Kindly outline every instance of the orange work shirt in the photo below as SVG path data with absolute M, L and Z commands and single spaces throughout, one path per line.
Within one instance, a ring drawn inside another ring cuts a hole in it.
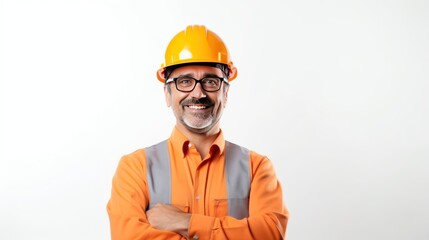
M 268 158 L 251 151 L 249 159 L 250 175 L 249 218 L 237 219 L 227 216 L 228 204 L 225 174 L 225 142 L 222 130 L 211 146 L 208 156 L 202 159 L 199 153 L 186 137 L 175 127 L 168 141 L 170 161 L 171 187 L 171 204 L 188 213 L 192 213 L 188 231 L 190 238 L 201 239 L 285 239 L 285 235 L 289 214 L 284 204 L 281 186 L 276 176 L 273 166 Z M 152 227 L 148 222 L 145 212 L 149 205 L 149 192 L 146 180 L 146 164 L 145 149 L 140 149 L 130 154 L 123 156 L 119 163 L 113 179 L 111 197 L 107 205 L 107 209 L 110 220 L 111 234 L 112 240 L 163 239 L 186 239 L 177 233 L 158 230 Z

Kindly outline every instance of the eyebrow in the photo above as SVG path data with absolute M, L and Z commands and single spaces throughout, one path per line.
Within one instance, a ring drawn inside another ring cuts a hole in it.
M 216 74 L 212 73 L 205 73 L 203 76 L 203 78 L 210 77 L 220 77 Z M 190 73 L 186 74 L 183 74 L 176 77 L 176 78 L 185 77 L 194 77 L 194 74 Z M 222 78 L 221 76 L 220 78 Z

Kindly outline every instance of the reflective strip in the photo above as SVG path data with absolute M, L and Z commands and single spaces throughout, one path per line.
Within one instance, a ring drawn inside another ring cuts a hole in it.
M 226 141 L 225 158 L 225 165 L 228 200 L 228 215 L 237 219 L 247 218 L 250 215 L 248 210 L 249 206 L 250 177 L 249 157 L 250 153 L 248 149 Z M 171 200 L 171 186 L 170 161 L 167 140 L 145 149 L 147 169 L 147 181 L 150 197 L 149 210 L 157 203 L 161 203 L 170 204 Z
M 228 215 L 233 217 L 237 219 L 247 218 L 249 215 L 249 203 L 250 181 L 249 156 L 250 154 L 249 150 L 235 144 L 226 141 L 225 160 L 226 158 L 226 179 L 227 183 L 228 205 Z
M 170 204 L 171 200 L 171 184 L 170 165 L 170 161 L 167 140 L 164 141 L 152 146 L 145 149 L 146 156 L 146 160 L 147 182 L 149 190 L 150 197 L 149 209 L 153 207 L 157 203 Z

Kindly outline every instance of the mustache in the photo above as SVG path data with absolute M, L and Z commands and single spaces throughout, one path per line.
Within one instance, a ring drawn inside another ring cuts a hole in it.
M 201 98 L 197 99 L 193 98 L 189 99 L 185 99 L 181 104 L 182 105 L 192 105 L 197 104 L 209 106 L 214 105 L 214 104 L 210 99 L 205 97 L 206 98 Z

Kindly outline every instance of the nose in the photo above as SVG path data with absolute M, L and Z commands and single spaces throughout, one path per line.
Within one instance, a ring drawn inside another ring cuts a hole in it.
M 192 92 L 190 92 L 191 97 L 196 98 L 198 99 L 203 98 L 207 96 L 205 91 L 202 87 L 201 82 L 198 82 Z

